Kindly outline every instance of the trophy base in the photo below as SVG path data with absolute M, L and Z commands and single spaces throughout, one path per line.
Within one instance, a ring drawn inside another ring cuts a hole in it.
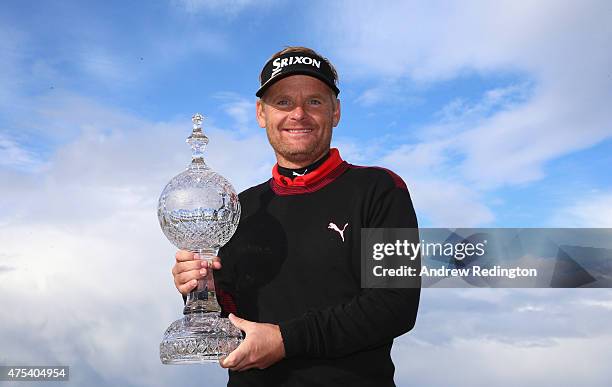
M 182 318 L 174 322 L 168 327 L 160 344 L 160 359 L 163 364 L 194 364 L 216 362 L 222 357 L 226 356 L 236 348 L 242 341 L 242 334 L 240 330 L 232 325 L 228 318 L 221 318 L 218 312 L 200 312 L 186 315 Z

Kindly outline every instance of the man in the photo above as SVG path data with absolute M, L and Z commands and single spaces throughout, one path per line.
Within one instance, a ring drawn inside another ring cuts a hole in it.
M 394 367 L 390 355 L 393 339 L 411 329 L 415 323 L 421 289 L 361 289 L 360 228 L 404 227 L 417 228 L 417 220 L 406 185 L 398 175 L 380 168 L 356 167 L 342 160 L 337 149 L 330 149 L 332 132 L 340 120 L 340 103 L 338 99 L 337 74 L 332 64 L 313 50 L 302 47 L 290 47 L 273 55 L 261 72 L 256 113 L 258 123 L 266 132 L 277 159 L 271 179 L 240 194 L 242 213 L 237 231 L 228 244 L 222 248 L 214 265 L 219 300 L 232 323 L 246 333 L 246 339 L 236 350 L 220 361 L 222 367 L 229 368 L 229 386 L 393 386 Z M 176 287 L 184 296 L 193 289 L 197 280 L 206 274 L 206 263 L 196 260 L 191 252 L 178 251 L 173 272 Z

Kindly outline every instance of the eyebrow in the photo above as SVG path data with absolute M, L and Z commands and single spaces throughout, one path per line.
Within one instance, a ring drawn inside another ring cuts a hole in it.
M 325 94 L 319 93 L 312 93 L 314 94 L 310 94 L 305 97 L 307 99 L 315 98 L 320 99 L 325 99 Z M 293 99 L 295 98 L 287 94 L 282 94 L 277 96 L 271 97 L 268 99 L 272 100 L 276 100 L 284 98 Z

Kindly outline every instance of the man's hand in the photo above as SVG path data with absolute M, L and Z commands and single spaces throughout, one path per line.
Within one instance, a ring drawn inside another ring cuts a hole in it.
M 246 333 L 246 338 L 238 347 L 225 358 L 220 359 L 220 365 L 224 368 L 228 368 L 234 371 L 242 371 L 253 368 L 264 369 L 276 363 L 285 357 L 285 351 L 281 333 L 278 325 L 263 323 L 258 323 L 245 320 L 230 314 L 229 318 L 232 324 Z
M 204 278 L 207 274 L 208 266 L 208 262 L 199 258 L 198 254 L 183 250 L 178 250 L 175 256 L 176 262 L 172 269 L 172 273 L 174 278 L 174 282 L 176 287 L 181 294 L 186 295 L 197 286 L 197 280 Z M 217 257 L 213 257 L 213 269 L 220 269 L 221 267 L 220 259 Z

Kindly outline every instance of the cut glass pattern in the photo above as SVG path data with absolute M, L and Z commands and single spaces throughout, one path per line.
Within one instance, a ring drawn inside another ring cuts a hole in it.
M 204 117 L 197 113 L 193 118 L 193 131 L 186 141 L 192 147 L 192 161 L 186 170 L 173 178 L 165 187 L 158 201 L 158 220 L 165 235 L 177 248 L 199 253 L 200 259 L 207 259 L 210 263 L 220 247 L 228 242 L 237 228 L 241 211 L 238 196 L 230 183 L 206 165 L 203 155 L 208 139 L 202 130 L 201 124 Z M 234 327 L 228 319 L 218 316 L 221 309 L 216 299 L 214 284 L 213 271 L 209 270 L 206 277 L 198 281 L 198 285 L 188 296 L 184 311 L 184 317 L 172 323 L 165 333 L 160 346 L 160 357 L 163 364 L 185 364 L 215 361 L 228 354 L 240 344 L 242 337 L 240 330 Z

